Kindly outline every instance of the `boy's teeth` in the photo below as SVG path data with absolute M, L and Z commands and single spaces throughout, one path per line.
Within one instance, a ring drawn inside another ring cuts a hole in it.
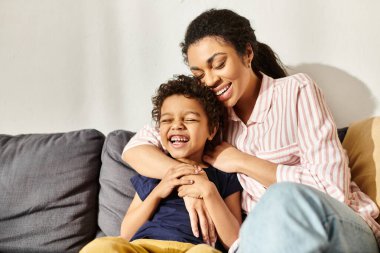
M 185 137 L 181 137 L 175 136 L 171 138 L 170 141 L 173 142 L 187 142 L 188 140 L 189 139 Z

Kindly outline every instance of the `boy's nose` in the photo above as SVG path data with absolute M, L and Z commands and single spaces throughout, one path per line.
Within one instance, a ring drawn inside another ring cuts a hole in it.
M 180 130 L 184 129 L 184 126 L 182 121 L 174 121 L 171 127 L 172 129 L 176 130 Z

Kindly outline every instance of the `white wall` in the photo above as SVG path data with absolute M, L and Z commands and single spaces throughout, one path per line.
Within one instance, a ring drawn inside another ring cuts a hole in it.
M 0 133 L 13 134 L 37 132 L 51 132 L 66 131 L 84 128 L 95 128 L 106 134 L 115 129 L 138 130 L 144 123 L 150 123 L 151 97 L 158 85 L 176 73 L 189 73 L 182 59 L 179 46 L 188 23 L 203 10 L 210 8 L 230 8 L 249 18 L 256 31 L 258 39 L 270 45 L 290 68 L 292 73 L 302 71 L 310 74 L 322 88 L 339 127 L 345 126 L 351 122 L 373 115 L 380 115 L 380 88 L 378 75 L 380 71 L 380 14 L 380 1 L 337 0 L 333 1 L 305 0 L 239 0 L 181 0 L 102 0 L 0 0 Z

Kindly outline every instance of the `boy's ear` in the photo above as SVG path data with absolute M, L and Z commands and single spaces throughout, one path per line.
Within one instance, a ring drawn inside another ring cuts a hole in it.
M 213 131 L 211 132 L 208 138 L 209 141 L 212 141 L 216 134 L 218 129 L 218 127 L 214 127 Z

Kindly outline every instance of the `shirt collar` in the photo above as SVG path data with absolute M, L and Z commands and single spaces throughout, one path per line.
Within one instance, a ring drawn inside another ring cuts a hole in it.
M 274 86 L 275 80 L 261 72 L 262 76 L 261 86 L 257 100 L 252 113 L 247 123 L 247 125 L 253 123 L 262 123 L 265 119 L 271 106 Z M 237 121 L 241 121 L 241 120 L 236 114 L 233 109 L 234 108 L 229 108 L 229 116 L 230 120 Z

